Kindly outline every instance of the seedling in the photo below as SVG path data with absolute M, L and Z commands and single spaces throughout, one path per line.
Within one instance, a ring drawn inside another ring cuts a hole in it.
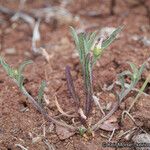
M 5 70 L 8 75 L 10 76 L 17 85 L 22 93 L 26 96 L 31 104 L 42 114 L 45 118 L 46 119 L 50 122 L 52 122 L 59 125 L 67 128 L 72 131 L 75 131 L 76 129 L 76 128 L 72 126 L 57 120 L 49 116 L 47 112 L 43 109 L 39 103 L 41 103 L 42 97 L 43 99 L 44 89 L 46 85 L 45 81 L 43 81 L 40 87 L 38 95 L 38 101 L 33 98 L 27 91 L 23 84 L 24 80 L 23 71 L 26 65 L 30 64 L 33 62 L 31 61 L 26 61 L 21 64 L 18 69 L 14 69 L 9 66 L 0 55 L 0 63 Z
M 80 102 L 80 97 L 77 95 L 74 84 L 71 74 L 69 65 L 66 68 L 66 73 L 67 83 L 70 94 L 72 97 L 76 106 L 76 109 L 79 115 L 80 121 L 81 121 L 81 125 L 77 126 L 68 125 L 68 124 L 57 120 L 49 116 L 48 114 L 42 106 L 41 104 L 43 99 L 44 89 L 46 85 L 46 81 L 43 81 L 39 89 L 37 100 L 35 99 L 29 94 L 24 86 L 24 80 L 23 71 L 24 69 L 27 65 L 32 63 L 32 61 L 26 61 L 20 65 L 18 69 L 14 69 L 9 66 L 4 60 L 1 56 L 0 59 L 0 63 L 8 74 L 18 86 L 20 90 L 28 99 L 30 103 L 32 103 L 35 108 L 49 121 L 69 129 L 70 130 L 83 136 L 85 132 L 92 135 L 93 131 L 95 131 L 100 128 L 102 123 L 112 116 L 112 115 L 117 109 L 119 105 L 132 89 L 135 87 L 139 80 L 144 69 L 145 63 L 138 69 L 133 63 L 129 63 L 132 70 L 132 72 L 127 70 L 118 75 L 119 81 L 121 84 L 121 91 L 118 95 L 118 100 L 108 114 L 107 114 L 95 124 L 94 125 L 88 124 L 88 119 L 90 116 L 93 106 L 93 83 L 92 79 L 93 73 L 93 68 L 98 59 L 100 58 L 105 50 L 115 39 L 118 34 L 122 29 L 124 27 L 118 27 L 110 36 L 110 37 L 105 40 L 101 38 L 98 42 L 97 33 L 95 32 L 91 34 L 86 34 L 82 33 L 78 35 L 75 30 L 71 27 L 71 32 L 75 41 L 76 47 L 79 55 L 80 61 L 82 67 L 82 71 L 84 83 L 84 88 L 86 97 L 84 110 L 82 108 Z M 56 99 L 55 101 L 60 112 L 64 115 L 69 117 L 73 117 L 72 116 L 65 113 L 59 106 L 59 104 Z M 125 80 L 125 76 L 129 76 L 131 80 L 131 82 L 128 86 L 124 86 L 126 85 Z M 146 81 L 145 85 L 148 82 Z
M 123 121 L 124 117 L 126 113 L 129 117 L 130 115 L 130 112 L 131 110 L 134 105 L 138 100 L 140 96 L 143 92 L 147 85 L 150 80 L 150 74 L 146 79 L 139 91 L 135 98 L 128 109 L 129 110 L 123 111 L 122 115 L 122 119 Z M 132 117 L 130 117 L 130 118 L 131 118 Z M 132 120 L 133 120 L 133 119 L 132 118 Z
M 106 120 L 113 115 L 113 114 L 118 108 L 120 104 L 129 93 L 129 92 L 133 90 L 134 86 L 135 87 L 139 80 L 144 69 L 145 65 L 145 64 L 144 62 L 140 68 L 139 70 L 136 66 L 135 64 L 134 66 L 134 64 L 130 62 L 131 63 L 129 63 L 132 70 L 132 72 L 128 71 L 130 70 L 124 71 L 118 75 L 119 81 L 121 84 L 121 92 L 116 94 L 118 95 L 118 100 L 114 105 L 110 112 L 100 120 L 94 125 L 92 126 L 92 130 L 96 130 L 99 129 L 100 125 Z M 131 79 L 131 83 L 127 86 L 129 87 L 125 87 L 126 83 L 125 82 L 125 76 L 129 76 Z
M 79 133 L 82 137 L 84 135 L 87 129 L 83 126 L 82 125 L 79 129 Z
M 121 84 L 121 92 L 119 93 L 117 93 L 119 101 L 119 102 L 123 102 L 122 101 L 134 87 L 135 87 L 139 80 L 144 69 L 145 65 L 145 64 L 144 62 L 140 68 L 139 70 L 136 65 L 130 62 L 129 63 L 129 64 L 131 68 L 132 72 L 128 71 L 130 70 L 125 71 L 118 75 L 119 79 L 119 81 Z M 125 76 L 129 76 L 131 80 L 131 83 L 127 86 L 129 87 L 125 87 Z
M 120 104 L 121 102 L 128 94 L 136 85 L 138 82 L 144 69 L 145 65 L 145 63 L 143 63 L 141 67 L 138 69 L 136 65 L 130 62 L 129 64 L 131 68 L 132 72 L 132 73 L 128 70 L 123 72 L 120 74 L 119 75 L 119 81 L 121 84 L 121 92 L 116 94 L 118 95 L 118 98 Z M 147 78 L 147 79 L 144 83 L 140 90 L 135 99 L 132 103 L 128 110 L 129 111 L 123 111 L 122 115 L 122 119 L 123 119 L 125 114 L 126 114 L 134 121 L 133 117 L 129 114 L 130 111 L 134 104 L 137 100 L 145 88 L 149 80 L 149 78 Z M 129 87 L 125 87 L 125 76 L 129 76 L 131 80 L 131 83 L 127 86 Z
M 39 89 L 38 96 L 38 101 L 41 105 L 42 103 L 43 96 L 44 94 L 44 90 L 46 86 L 46 81 L 42 81 L 41 85 Z
M 147 85 L 150 80 L 150 74 L 146 79 L 139 91 L 131 105 L 128 110 L 129 113 L 130 111 L 134 105 L 138 100 L 140 96 L 144 91 Z
M 4 60 L 1 56 L 0 58 L 0 62 L 3 67 L 8 75 L 16 82 L 20 89 L 21 91 L 23 87 L 24 78 L 22 74 L 23 71 L 26 66 L 27 65 L 32 63 L 32 61 L 26 61 L 20 65 L 18 69 L 14 69 L 9 66 Z
M 26 66 L 32 63 L 32 61 L 26 61 L 21 64 L 18 69 L 14 69 L 9 66 L 4 60 L 4 59 L 0 57 L 0 62 L 3 67 L 8 75 L 13 79 L 18 86 L 21 91 L 28 97 L 29 94 L 28 93 L 24 87 L 23 85 L 24 81 L 23 71 Z M 38 94 L 38 102 L 41 103 L 42 103 L 43 93 L 44 95 L 44 89 L 46 85 L 46 83 L 47 82 L 43 81 L 40 87 Z
M 93 72 L 93 68 L 98 59 L 100 58 L 107 47 L 115 40 L 117 35 L 120 33 L 123 28 L 123 26 L 119 26 L 105 41 L 102 37 L 99 41 L 97 37 L 97 32 L 94 32 L 90 34 L 81 33 L 79 34 L 76 33 L 75 29 L 71 27 L 71 31 L 73 38 L 75 42 L 76 48 L 79 55 L 80 62 L 82 67 L 82 71 L 84 83 L 84 86 L 86 98 L 84 111 L 82 111 L 82 113 L 79 113 L 81 121 L 81 122 L 89 128 L 87 124 L 87 120 L 92 110 L 93 102 L 93 85 L 92 80 Z M 82 110 L 80 107 L 80 103 L 79 98 L 75 90 L 75 89 L 71 75 L 70 70 L 70 69 L 67 65 L 66 70 L 66 75 L 68 86 L 68 88 L 73 99 L 78 109 Z

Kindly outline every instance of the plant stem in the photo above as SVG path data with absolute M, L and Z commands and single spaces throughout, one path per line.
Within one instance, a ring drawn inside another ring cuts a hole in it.
M 144 83 L 136 96 L 134 100 L 130 106 L 127 112 L 129 113 L 132 108 L 134 105 L 138 100 L 140 96 L 143 92 L 145 88 L 150 80 L 150 74 L 146 79 Z
M 99 129 L 102 123 L 106 121 L 108 119 L 115 113 L 118 108 L 120 103 L 117 101 L 114 105 L 113 107 L 107 115 L 105 116 L 94 125 L 92 126 L 92 130 L 95 131 Z
M 86 98 L 85 109 L 85 113 L 87 117 L 89 116 L 91 111 L 92 111 L 93 99 L 93 89 L 92 76 L 93 66 L 92 61 L 92 57 L 90 56 L 90 52 L 85 59 L 84 75 L 84 82 L 85 88 Z
M 70 71 L 70 67 L 68 66 L 67 65 L 65 70 L 66 72 L 66 77 L 68 89 L 70 93 L 70 94 L 74 101 L 77 106 L 78 108 L 80 104 L 79 99 L 76 93 L 73 81 L 72 76 Z
M 36 110 L 40 112 L 44 117 L 47 121 L 52 122 L 56 124 L 67 128 L 72 131 L 76 131 L 77 129 L 74 127 L 65 123 L 63 123 L 49 116 L 47 112 L 38 104 L 38 101 L 37 103 L 35 99 L 34 101 L 34 99 L 26 90 L 24 86 L 22 86 L 21 91 L 26 97 L 28 97 L 29 102 L 36 108 Z M 19 86 L 16 80 L 15 79 L 15 83 Z

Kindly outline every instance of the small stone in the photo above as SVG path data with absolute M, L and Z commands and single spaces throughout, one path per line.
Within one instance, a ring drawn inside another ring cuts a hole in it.
M 25 112 L 29 111 L 29 108 L 25 107 L 20 110 L 21 112 Z
M 129 133 L 123 138 L 127 141 L 131 140 L 132 135 L 132 131 L 131 133 Z
M 138 41 L 142 39 L 142 37 L 138 35 L 133 35 L 132 37 L 131 35 L 131 40 L 136 41 Z
M 150 61 L 148 61 L 146 62 L 146 68 L 149 71 L 150 70 Z M 144 74 L 147 77 L 149 75 L 149 72 L 147 72 Z M 147 74 L 146 73 L 147 73 Z M 146 75 L 145 74 L 146 74 Z
M 150 135 L 148 134 L 143 133 L 143 134 L 139 134 L 139 135 L 137 135 L 132 138 L 133 141 L 134 141 L 135 144 L 137 144 L 137 143 L 141 143 L 141 147 L 135 147 L 136 148 L 136 150 L 150 150 L 149 143 L 150 143 Z M 142 148 L 142 144 L 144 144 Z M 147 144 L 147 147 L 146 147 L 146 144 Z M 145 144 L 144 143 L 145 143 Z M 140 144 L 139 145 L 140 145 Z
M 150 47 L 150 38 L 144 37 L 142 40 L 142 41 L 144 45 L 145 46 Z
M 108 112 L 110 110 L 112 106 L 112 102 L 109 102 L 106 106 L 105 108 Z
M 42 140 L 42 136 L 36 136 L 38 137 L 34 137 L 32 140 L 32 143 L 36 143 L 41 141 Z
M 150 47 L 150 38 L 137 35 L 133 35 L 131 38 L 131 40 L 135 41 L 139 41 L 143 43 L 144 45 L 145 46 Z
M 72 58 L 74 59 L 79 57 L 79 53 L 78 55 L 77 51 L 74 51 L 73 55 L 72 53 Z
M 54 127 L 55 128 L 53 123 L 51 124 L 50 125 L 48 131 L 50 133 L 52 133 L 54 131 Z
M 60 139 L 60 140 L 64 140 L 74 135 L 75 133 L 76 132 L 72 132 L 67 129 L 67 128 L 57 125 L 56 126 L 56 132 L 58 136 Z
M 24 53 L 25 56 L 30 57 L 31 55 L 32 54 L 26 51 Z
M 112 93 L 109 94 L 109 95 L 112 100 L 115 100 L 116 96 Z
M 9 55 L 13 55 L 16 54 L 16 49 L 14 48 L 7 48 L 6 50 L 5 48 L 5 53 Z
M 121 103 L 119 108 L 122 110 L 125 110 L 125 105 L 126 107 L 125 102 L 123 102 Z
M 11 29 L 15 29 L 17 26 L 16 22 L 15 24 L 14 22 L 11 27 L 13 28 Z

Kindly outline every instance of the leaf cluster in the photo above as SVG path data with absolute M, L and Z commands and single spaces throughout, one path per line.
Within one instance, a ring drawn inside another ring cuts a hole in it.
M 23 76 L 23 72 L 26 66 L 34 62 L 30 61 L 32 60 L 26 61 L 25 61 L 21 64 L 20 65 L 17 69 L 12 69 L 14 68 L 10 67 L 10 65 L 6 63 L 4 59 L 1 57 L 0 58 L 0 63 L 5 70 L 8 75 L 16 82 L 18 86 L 21 91 L 26 89 L 24 87 L 23 85 L 25 77 Z M 43 80 L 39 90 L 38 95 L 38 102 L 42 103 L 43 93 L 44 95 L 44 89 L 46 85 L 46 82 L 44 81 Z
M 131 68 L 132 72 L 128 70 L 124 71 L 118 75 L 118 78 L 121 85 L 121 92 L 119 93 L 117 93 L 119 101 L 120 102 L 124 99 L 131 90 L 135 87 L 139 80 L 144 69 L 145 65 L 145 63 L 143 63 L 141 67 L 138 69 L 138 67 L 134 64 L 130 62 L 129 63 L 129 64 Z M 130 84 L 126 87 L 125 86 L 126 82 L 125 84 L 125 79 L 127 75 L 131 80 Z
M 123 28 L 123 26 L 119 26 L 106 40 L 103 41 L 102 38 L 99 42 L 98 39 L 98 34 L 97 32 L 89 33 L 88 34 L 84 33 L 77 34 L 77 33 L 74 28 L 71 27 L 71 33 L 75 42 L 76 48 L 79 55 L 79 57 L 82 68 L 83 77 L 85 90 L 86 96 L 85 108 L 85 112 L 86 116 L 88 116 L 92 108 L 92 104 L 93 100 L 92 95 L 93 97 L 93 85 L 92 81 L 93 71 L 93 67 L 96 62 L 100 57 L 104 51 L 116 38 Z

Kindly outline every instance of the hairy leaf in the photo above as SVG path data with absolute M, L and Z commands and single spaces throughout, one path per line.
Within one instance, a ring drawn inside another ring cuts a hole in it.
M 25 61 L 19 66 L 18 71 L 18 75 L 17 79 L 19 86 L 20 90 L 21 89 L 24 81 L 24 76 L 23 78 L 22 73 L 25 67 L 29 64 L 33 63 L 30 59 L 29 61 Z
M 46 81 L 42 81 L 41 85 L 39 89 L 38 96 L 38 101 L 41 105 L 42 102 L 42 100 L 44 93 L 44 89 L 46 86 Z
M 77 45 L 77 50 L 79 50 L 79 41 L 78 36 L 74 28 L 72 27 L 70 27 L 70 30 L 75 42 L 76 47 Z
M 146 63 L 143 63 L 138 72 L 138 77 L 139 79 L 142 74 L 144 70 Z
M 138 72 L 138 68 L 137 67 L 134 63 L 130 62 L 127 63 L 129 64 L 131 68 L 133 73 L 134 73 Z
M 116 38 L 117 36 L 122 30 L 124 26 L 121 26 L 119 27 L 111 34 L 109 38 L 105 40 L 102 44 L 102 49 L 106 49 Z
M 87 52 L 91 51 L 91 49 L 95 41 L 97 36 L 97 32 L 92 32 L 94 33 L 88 34 L 88 36 L 84 39 L 86 40 L 86 44 L 87 50 L 86 49 Z
M 97 32 L 95 32 L 88 34 L 83 33 L 77 34 L 74 28 L 71 27 L 70 29 L 76 45 L 80 59 L 80 60 L 82 67 L 84 83 L 85 91 L 86 95 L 85 110 L 86 116 L 88 117 L 92 108 L 93 96 L 92 98 L 93 91 L 92 76 L 93 66 L 101 55 L 104 49 L 108 47 L 114 40 L 119 32 L 121 31 L 123 27 L 118 27 L 110 36 L 110 37 L 103 42 L 103 39 L 100 40 L 100 42 L 96 41 L 97 39 Z M 71 89 L 72 90 L 70 90 L 75 100 L 75 92 L 72 84 L 72 81 L 68 78 L 67 82 L 69 82 L 68 86 L 69 85 Z M 93 51 L 93 54 L 90 52 Z M 97 44 L 97 45 L 94 44 L 98 43 Z
M 3 67 L 8 75 L 13 78 L 15 78 L 15 73 L 16 75 L 17 71 L 13 69 L 6 63 L 2 57 L 0 57 L 0 62 Z
M 79 36 L 79 54 L 82 65 L 83 65 L 84 61 L 85 61 L 86 53 L 84 43 L 85 38 L 84 40 L 85 36 L 84 33 L 80 33 Z
M 70 94 L 74 101 L 77 106 L 78 108 L 79 106 L 79 102 L 80 104 L 78 96 L 75 90 L 74 84 L 70 70 L 70 67 L 68 66 L 66 66 L 66 77 L 68 89 Z
M 119 81 L 121 84 L 121 91 L 118 95 L 120 103 L 134 87 L 135 87 L 139 80 L 144 69 L 145 65 L 145 64 L 144 62 L 140 68 L 139 70 L 137 67 L 137 66 L 130 62 L 130 64 L 129 62 L 131 68 L 133 72 L 132 73 L 129 71 L 128 70 L 123 72 L 120 74 L 119 75 Z M 131 78 L 131 82 L 128 87 L 125 88 L 125 77 L 123 76 L 127 75 Z

